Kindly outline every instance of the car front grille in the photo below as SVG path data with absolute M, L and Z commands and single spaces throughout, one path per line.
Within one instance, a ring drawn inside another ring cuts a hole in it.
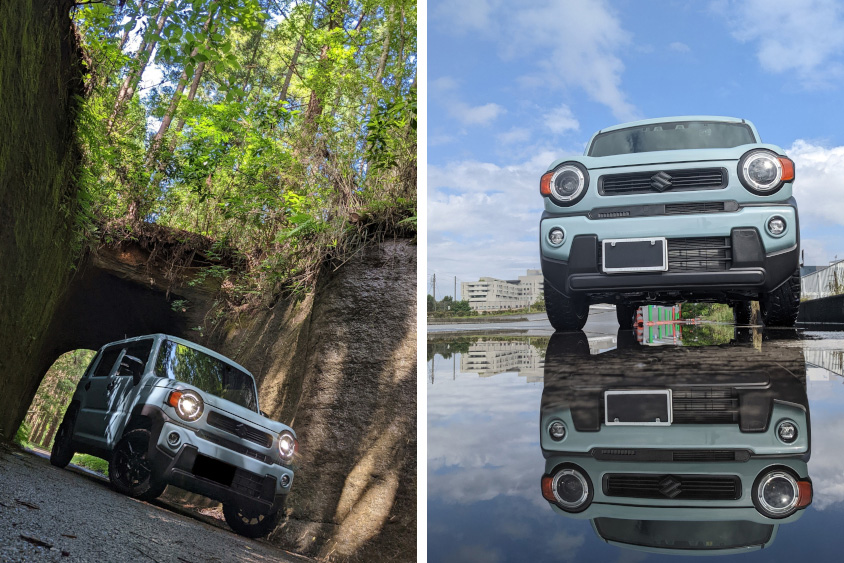
M 726 202 L 721 201 L 715 202 L 699 202 L 681 203 L 665 204 L 665 215 L 691 214 L 712 213 L 724 212 L 726 209 Z
M 676 238 L 667 240 L 668 252 L 668 272 L 723 271 L 729 269 L 732 258 L 731 237 L 699 237 L 697 238 Z
M 727 187 L 728 177 L 727 170 L 723 168 L 708 168 L 704 169 L 694 169 L 659 171 L 652 171 L 604 175 L 599 178 L 598 185 L 598 191 L 600 195 L 608 196 L 642 194 L 661 193 L 669 191 L 690 191 L 714 189 L 721 189 Z
M 734 424 L 739 422 L 739 401 L 738 394 L 735 389 L 710 387 L 711 388 L 677 389 L 672 390 L 673 418 L 673 424 L 714 424 L 719 423 Z
M 604 477 L 603 487 L 605 495 L 615 497 L 685 500 L 735 500 L 741 498 L 741 481 L 737 476 L 721 475 L 671 475 L 649 474 L 609 474 Z
M 211 411 L 208 416 L 207 421 L 209 425 L 248 440 L 265 447 L 271 447 L 273 440 L 273 436 L 246 424 L 237 421 L 221 414 L 215 411 Z
M 225 448 L 255 459 L 269 465 L 273 465 L 273 460 L 271 456 L 256 451 L 241 444 L 211 433 L 199 430 L 196 434 L 201 438 Z

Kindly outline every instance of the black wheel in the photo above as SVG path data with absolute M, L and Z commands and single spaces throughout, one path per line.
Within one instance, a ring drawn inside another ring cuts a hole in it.
M 282 512 L 280 508 L 268 514 L 261 514 L 249 511 L 230 503 L 223 503 L 223 510 L 224 518 L 233 531 L 240 535 L 251 538 L 257 538 L 266 536 L 273 531 L 278 524 L 280 520 Z
M 51 451 L 50 459 L 50 463 L 56 467 L 63 468 L 69 464 L 75 453 L 72 444 L 72 437 L 77 411 L 76 405 L 72 405 L 66 412 L 60 425 L 57 431 Z
M 638 307 L 630 304 L 616 304 L 616 314 L 620 329 L 632 329 L 635 324 L 635 318 Z
M 584 299 L 572 298 L 567 297 L 553 289 L 546 280 L 544 285 L 545 289 L 545 303 L 547 316 L 555 331 L 564 331 L 581 330 L 586 323 L 589 312 L 589 308 L 588 304 Z
M 142 500 L 152 500 L 160 496 L 166 487 L 166 483 L 155 479 L 153 475 L 151 461 L 148 455 L 148 448 L 150 440 L 150 432 L 145 429 L 135 429 L 125 434 L 115 447 L 109 465 L 109 478 L 114 489 L 123 494 Z
M 763 296 L 760 300 L 760 310 L 763 322 L 767 326 L 794 327 L 798 315 L 801 292 L 799 268 L 797 269 L 787 281 L 771 293 Z
M 739 326 L 746 326 L 751 324 L 752 316 L 752 305 L 751 301 L 734 302 L 732 305 L 734 316 L 734 323 Z

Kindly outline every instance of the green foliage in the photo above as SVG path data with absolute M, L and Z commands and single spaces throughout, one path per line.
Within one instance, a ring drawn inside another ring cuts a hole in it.
M 15 443 L 23 447 L 29 447 L 29 437 L 31 432 L 31 428 L 29 424 L 24 420 L 19 427 L 15 435 L 14 440 Z
M 725 304 L 715 303 L 683 303 L 681 306 L 681 319 L 688 320 L 697 318 L 714 322 L 732 323 L 734 319 L 733 311 L 731 306 Z
M 86 163 L 82 171 L 80 230 L 92 241 L 102 232 L 137 233 L 141 221 L 184 230 L 221 242 L 244 260 L 245 268 L 210 271 L 200 275 L 196 283 L 222 277 L 230 304 L 269 300 L 280 292 L 304 290 L 312 285 L 322 264 L 328 261 L 342 262 L 362 245 L 388 235 L 413 236 L 416 231 L 416 3 L 408 0 L 382 0 L 354 3 L 239 0 L 130 0 L 124 3 L 80 5 L 74 11 L 94 77 L 78 128 Z M 150 83 L 154 74 L 161 74 L 161 83 Z
M 104 475 L 107 475 L 108 471 L 108 462 L 103 459 L 86 454 L 82 454 L 76 453 L 71 460 L 71 463 L 86 468 Z

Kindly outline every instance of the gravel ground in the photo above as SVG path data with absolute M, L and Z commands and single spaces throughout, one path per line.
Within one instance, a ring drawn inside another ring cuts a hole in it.
M 222 523 L 217 527 L 170 510 L 162 503 L 149 504 L 119 494 L 110 489 L 107 479 L 72 468 L 61 470 L 50 465 L 48 460 L 0 442 L 0 563 L 53 561 L 60 562 L 154 562 L 164 563 L 265 562 L 303 563 L 314 560 L 282 551 L 266 543 L 241 537 L 226 529 Z

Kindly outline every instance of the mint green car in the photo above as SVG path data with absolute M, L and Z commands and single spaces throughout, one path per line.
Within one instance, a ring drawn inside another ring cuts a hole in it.
M 636 121 L 601 130 L 592 137 L 584 156 L 555 160 L 541 177 L 540 188 L 545 207 L 540 224 L 540 249 L 547 317 L 556 330 L 578 330 L 586 324 L 589 304 L 604 303 L 615 304 L 620 325 L 625 329 L 632 324 L 636 309 L 643 304 L 674 304 L 687 301 L 732 304 L 738 323 L 750 321 L 750 301 L 759 300 L 763 321 L 770 326 L 794 326 L 800 301 L 798 213 L 792 190 L 796 167 L 780 147 L 762 143 L 755 127 L 747 120 L 725 117 L 687 116 Z
M 630 346 L 590 356 L 585 334 L 581 331 L 552 335 L 545 356 L 545 377 L 540 414 L 540 445 L 546 461 L 541 483 L 542 495 L 556 512 L 576 519 L 590 519 L 597 534 L 608 543 L 662 553 L 724 554 L 759 549 L 773 541 L 778 525 L 799 519 L 812 500 L 813 491 L 807 463 L 811 453 L 811 427 L 805 381 L 806 365 L 800 348 L 764 344 L 762 351 L 738 344 L 700 347 Z
M 269 534 L 277 525 L 294 477 L 293 461 L 299 444 L 291 427 L 266 417 L 260 409 L 254 378 L 246 369 L 222 355 L 183 339 L 159 333 L 107 344 L 99 350 L 80 381 L 57 433 L 50 459 L 53 465 L 64 468 L 76 452 L 89 453 L 109 461 L 109 480 L 116 491 L 145 501 L 160 496 L 168 484 L 221 501 L 225 520 L 235 532 L 251 538 Z

